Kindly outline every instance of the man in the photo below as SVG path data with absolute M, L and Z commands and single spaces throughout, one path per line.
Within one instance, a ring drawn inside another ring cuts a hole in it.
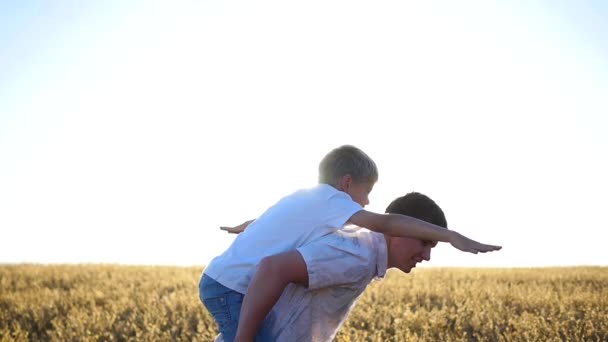
M 331 341 L 345 321 L 356 301 L 371 281 L 384 277 L 387 268 L 396 268 L 408 274 L 420 262 L 430 260 L 431 250 L 438 242 L 410 238 L 394 237 L 365 230 L 351 229 L 328 234 L 313 242 L 289 252 L 273 255 L 262 260 L 250 284 L 241 309 L 237 334 L 235 341 L 252 341 L 264 317 L 264 325 L 270 328 L 271 341 Z M 443 211 L 432 199 L 420 193 L 410 193 L 394 200 L 387 208 L 386 212 L 410 216 L 447 229 L 447 223 Z M 245 227 L 237 227 L 231 232 L 235 232 Z

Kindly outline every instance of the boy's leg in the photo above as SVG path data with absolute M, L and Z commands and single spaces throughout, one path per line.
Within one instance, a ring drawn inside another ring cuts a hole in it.
M 238 319 L 244 295 L 237 292 L 226 287 L 204 274 L 199 282 L 199 296 L 202 302 L 213 317 L 216 323 L 224 341 L 229 342 L 233 341 L 236 335 L 236 331 L 238 326 Z
M 231 342 L 235 339 L 243 299 L 244 295 L 228 288 L 222 285 L 213 279 L 203 274 L 199 284 L 199 297 L 216 322 L 218 326 L 221 336 L 215 337 L 221 339 L 226 342 Z M 276 340 L 272 335 L 271 331 L 273 319 L 273 313 L 272 311 L 263 322 L 255 338 L 255 342 L 267 342 Z

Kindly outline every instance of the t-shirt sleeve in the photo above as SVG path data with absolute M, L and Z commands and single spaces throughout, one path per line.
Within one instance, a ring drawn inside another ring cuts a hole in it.
M 317 289 L 330 286 L 336 286 L 353 284 L 358 283 L 370 278 L 375 269 L 375 263 L 370 260 L 370 251 L 366 250 L 365 245 L 360 243 L 358 236 L 344 236 L 337 234 L 330 234 L 316 241 L 301 247 L 297 249 L 302 256 L 307 266 L 309 285 L 309 289 Z
M 339 193 L 332 196 L 329 200 L 327 207 L 328 213 L 327 217 L 327 221 L 328 225 L 337 229 L 341 229 L 347 223 L 351 216 L 360 211 L 364 209 L 362 206 L 351 199 L 347 194 L 343 193 Z

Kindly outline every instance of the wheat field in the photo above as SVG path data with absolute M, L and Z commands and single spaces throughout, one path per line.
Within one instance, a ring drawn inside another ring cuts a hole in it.
M 385 280 L 372 283 L 360 300 L 337 337 L 336 341 L 608 341 L 608 267 L 571 267 L 565 268 L 497 269 L 422 268 L 409 275 L 391 271 Z M 216 334 L 215 325 L 198 299 L 198 281 L 203 267 L 124 266 L 114 265 L 0 265 L 0 341 L 211 341 Z

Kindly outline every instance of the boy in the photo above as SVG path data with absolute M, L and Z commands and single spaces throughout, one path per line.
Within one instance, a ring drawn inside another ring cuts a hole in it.
M 378 172 L 374 161 L 362 151 L 353 146 L 345 145 L 331 151 L 322 160 L 319 166 L 319 185 L 311 189 L 301 190 L 283 198 L 249 225 L 247 229 L 235 239 L 231 246 L 221 255 L 213 259 L 201 276 L 199 296 L 216 321 L 225 340 L 230 342 L 235 338 L 242 301 L 257 266 L 264 257 L 296 249 L 344 227 L 347 222 L 386 235 L 418 238 L 426 240 L 449 242 L 458 249 L 474 253 L 496 250 L 497 246 L 485 245 L 469 239 L 453 231 L 446 233 L 445 229 L 411 217 L 394 214 L 383 215 L 362 210 L 369 202 L 368 196 L 378 178 Z M 260 325 L 263 317 L 251 321 L 258 333 L 257 339 L 264 340 L 270 334 L 268 324 Z M 268 312 L 272 306 L 261 308 Z

